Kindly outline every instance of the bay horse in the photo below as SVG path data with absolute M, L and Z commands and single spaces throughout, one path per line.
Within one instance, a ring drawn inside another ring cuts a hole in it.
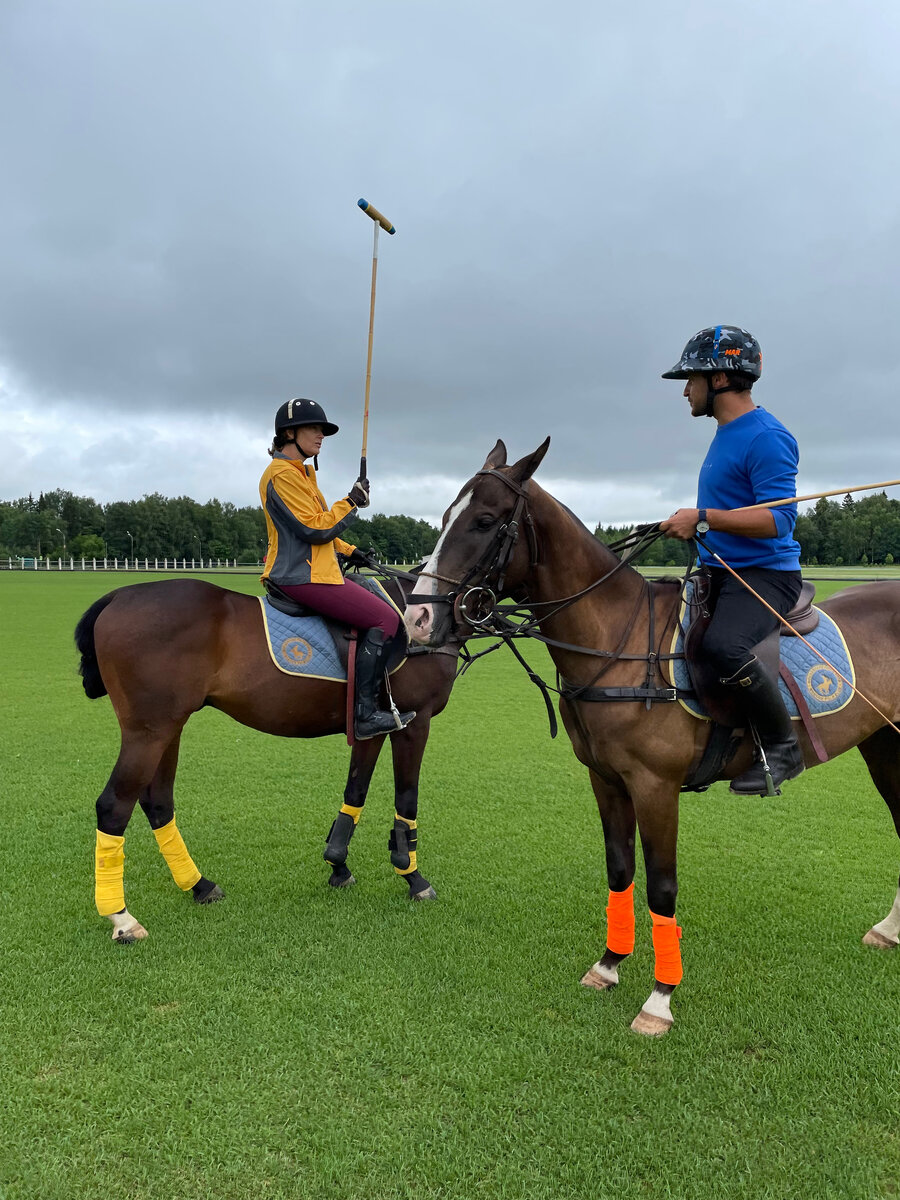
M 269 654 L 258 597 L 235 592 L 201 580 L 164 580 L 121 587 L 97 600 L 81 617 L 74 632 L 84 690 L 90 700 L 109 694 L 121 731 L 121 751 L 97 802 L 96 900 L 99 913 L 113 921 L 113 941 L 127 944 L 148 935 L 124 904 L 124 834 L 136 802 L 142 807 L 175 880 L 199 904 L 223 899 L 223 890 L 195 867 L 175 823 L 173 794 L 181 733 L 191 714 L 204 707 L 216 708 L 246 726 L 282 737 L 313 738 L 346 731 L 347 683 L 287 675 L 276 668 Z M 410 900 L 434 899 L 436 891 L 417 868 L 418 779 L 432 718 L 445 708 L 456 673 L 456 649 L 449 646 L 439 654 L 412 651 L 403 666 L 391 676 L 391 690 L 400 708 L 418 713 L 408 727 L 390 734 L 394 773 L 396 810 L 390 843 L 392 864 L 409 887 Z M 328 836 L 324 858 L 331 867 L 330 886 L 344 887 L 356 882 L 346 864 L 348 844 L 360 816 L 385 735 L 354 743 L 342 806 Z M 395 582 L 387 587 L 402 610 L 403 594 Z
M 679 615 L 681 580 L 649 582 L 604 545 L 564 506 L 531 479 L 549 447 L 549 438 L 533 453 L 508 466 L 505 446 L 500 440 L 445 513 L 440 538 L 404 613 L 410 636 L 433 648 L 477 625 L 490 631 L 497 600 L 512 596 L 531 617 L 531 630 L 546 642 L 561 679 L 560 713 L 578 759 L 588 768 L 602 823 L 609 891 L 606 951 L 581 979 L 583 985 L 606 991 L 618 982 L 618 966 L 634 949 L 635 830 L 641 835 L 656 964 L 652 992 L 631 1026 L 637 1032 L 658 1037 L 672 1027 L 671 996 L 683 973 L 675 913 L 677 889 L 676 851 L 680 789 L 698 767 L 711 728 L 678 705 L 660 658 L 669 648 Z M 815 720 L 829 759 L 857 745 L 900 834 L 900 737 L 891 724 L 900 720 L 900 582 L 874 582 L 842 591 L 820 605 L 838 623 L 854 660 L 859 691 L 842 710 Z M 900 941 L 900 885 L 889 915 L 863 937 L 866 944 L 895 949 Z M 754 747 L 748 735 L 718 778 L 731 779 L 749 768 Z M 808 768 L 819 761 L 802 727 L 798 732 Z M 591 687 L 600 679 L 604 702 L 577 696 L 577 689 Z M 868 697 L 883 713 L 877 714 L 858 694 Z

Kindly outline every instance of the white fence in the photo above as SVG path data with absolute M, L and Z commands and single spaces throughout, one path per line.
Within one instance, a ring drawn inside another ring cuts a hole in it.
M 120 560 L 116 558 L 49 558 L 11 557 L 0 561 L 0 570 L 72 571 L 181 571 L 223 569 L 237 569 L 237 559 L 161 559 L 136 558 Z M 239 565 L 250 572 L 262 568 L 262 562 Z

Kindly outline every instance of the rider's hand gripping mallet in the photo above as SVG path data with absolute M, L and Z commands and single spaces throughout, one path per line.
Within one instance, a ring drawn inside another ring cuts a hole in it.
M 379 228 L 383 228 L 390 235 L 395 234 L 395 228 L 389 220 L 364 199 L 358 199 L 358 206 L 374 221 L 374 231 L 368 345 L 365 391 L 363 431 L 360 466 L 360 478 L 365 480 L 367 473 L 367 437 L 373 341 L 374 317 L 378 251 L 378 240 Z

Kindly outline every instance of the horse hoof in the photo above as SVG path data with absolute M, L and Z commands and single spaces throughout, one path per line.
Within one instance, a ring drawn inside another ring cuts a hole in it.
M 886 937 L 874 928 L 872 928 L 863 936 L 862 944 L 882 949 L 895 949 L 900 942 Z
M 642 1010 L 631 1024 L 631 1030 L 645 1036 L 660 1037 L 666 1034 L 671 1028 L 674 1022 L 646 1012 Z
M 601 991 L 610 990 L 617 986 L 617 980 L 611 980 L 604 977 L 597 969 L 596 963 L 584 975 L 580 981 L 581 985 Z
M 212 888 L 202 896 L 194 896 L 195 903 L 205 905 L 211 904 L 225 899 L 225 893 L 218 884 L 213 884 Z
M 328 883 L 331 888 L 344 888 L 352 886 L 356 883 L 355 877 L 348 871 L 346 875 L 340 875 L 333 873 L 329 878 Z
M 129 928 L 117 929 L 113 930 L 112 939 L 114 943 L 122 945 L 130 945 L 149 936 L 146 929 L 135 921 L 135 925 Z
M 126 910 L 121 911 L 123 912 L 110 915 L 108 919 L 112 922 L 113 926 L 112 940 L 118 944 L 129 945 L 148 936 L 148 931 Z
M 409 897 L 411 901 L 425 901 L 437 899 L 437 894 L 433 886 L 429 885 L 418 892 L 411 892 Z

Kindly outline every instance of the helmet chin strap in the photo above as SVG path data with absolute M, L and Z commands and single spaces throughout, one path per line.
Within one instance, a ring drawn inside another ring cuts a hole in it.
M 295 446 L 302 461 L 308 456 L 304 455 L 303 451 L 298 441 L 298 429 L 302 427 L 296 427 L 293 431 L 294 436 L 291 440 Z M 315 470 L 318 471 L 318 458 L 317 454 L 313 456 L 313 465 Z
M 730 383 L 720 388 L 713 388 L 712 383 L 712 375 L 707 377 L 707 395 L 705 415 L 711 418 L 715 416 L 714 408 L 715 398 L 719 395 L 731 390 Z

